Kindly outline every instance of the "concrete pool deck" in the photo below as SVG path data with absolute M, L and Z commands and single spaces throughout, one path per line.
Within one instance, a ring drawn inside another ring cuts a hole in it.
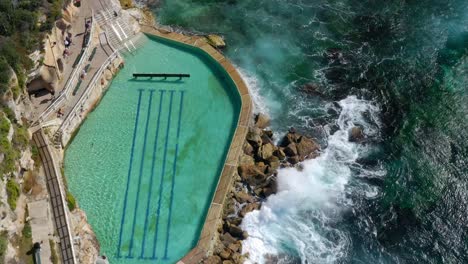
M 226 196 L 232 186 L 232 182 L 237 172 L 237 167 L 239 158 L 242 152 L 243 145 L 251 118 L 252 110 L 252 101 L 247 88 L 240 75 L 232 64 L 219 52 L 200 37 L 196 36 L 188 36 L 173 32 L 164 32 L 150 25 L 141 25 L 141 32 L 170 40 L 190 46 L 199 49 L 214 59 L 226 72 L 235 84 L 241 99 L 241 106 L 239 118 L 233 139 L 232 139 L 226 159 L 212 200 L 200 235 L 196 246 L 177 263 L 180 264 L 193 264 L 198 263 L 211 252 L 216 238 L 217 231 L 221 218 Z

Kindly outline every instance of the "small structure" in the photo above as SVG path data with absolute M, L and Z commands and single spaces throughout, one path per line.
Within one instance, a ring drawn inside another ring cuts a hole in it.
M 156 77 L 162 77 L 165 79 L 169 77 L 177 77 L 180 79 L 185 78 L 189 78 L 190 76 L 190 74 L 180 74 L 162 73 L 133 73 L 133 77 L 135 78 L 142 77 L 147 77 L 151 78 Z

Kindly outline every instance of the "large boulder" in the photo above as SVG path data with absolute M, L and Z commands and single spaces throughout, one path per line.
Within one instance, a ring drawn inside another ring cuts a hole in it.
M 316 151 L 320 149 L 319 145 L 314 141 L 304 136 L 301 136 L 296 145 L 297 150 L 297 154 L 298 154 L 301 160 L 303 160 L 311 154 Z
M 279 149 L 275 150 L 274 154 L 277 158 L 278 157 L 279 160 L 284 160 L 286 157 L 286 155 L 283 149 L 284 148 L 277 148 Z
M 260 208 L 260 204 L 256 202 L 257 203 L 251 203 L 244 206 L 241 210 L 240 215 L 243 217 L 245 217 L 246 214 L 255 210 L 258 210 Z
M 255 165 L 242 165 L 238 167 L 238 172 L 241 177 L 245 180 L 249 179 L 250 177 L 254 177 L 258 175 L 265 177 L 263 168 Z
M 284 148 L 284 152 L 287 156 L 291 157 L 292 156 L 296 156 L 298 153 L 297 147 L 295 143 L 291 143 L 289 144 Z
M 267 163 L 271 169 L 276 170 L 278 169 L 280 165 L 280 161 L 278 157 L 276 156 L 272 156 L 268 158 Z
M 258 155 L 261 159 L 266 160 L 273 156 L 273 152 L 275 151 L 275 147 L 273 144 L 269 143 L 266 144 L 260 147 L 258 151 Z
M 270 122 L 270 121 L 269 117 L 264 114 L 260 113 L 255 117 L 255 126 L 259 128 L 263 129 L 269 126 Z
M 209 257 L 202 262 L 205 264 L 222 264 L 222 261 L 220 257 L 215 255 Z
M 242 203 L 246 203 L 246 202 L 250 203 L 254 201 L 254 198 L 250 195 L 248 193 L 242 192 L 236 192 L 234 196 L 237 201 L 242 204 Z
M 234 225 L 230 225 L 229 228 L 229 232 L 232 236 L 236 238 L 243 239 L 243 230 L 238 226 Z
M 243 154 L 243 156 L 242 154 L 239 160 L 239 165 L 254 165 L 254 162 L 255 164 L 254 158 L 248 155 Z
M 212 34 L 206 36 L 206 38 L 209 44 L 216 48 L 224 48 L 226 45 L 223 38 L 220 36 Z
M 247 134 L 246 139 L 252 146 L 252 147 L 257 148 L 261 146 L 262 145 L 261 130 L 256 128 L 251 128 Z
M 236 242 L 237 240 L 237 239 L 233 237 L 230 233 L 225 233 L 221 235 L 220 236 L 220 240 L 225 247 L 227 247 L 231 244 Z
M 252 155 L 254 150 L 251 144 L 248 144 L 250 143 L 246 141 L 244 144 L 243 148 L 244 154 L 248 155 Z
M 364 139 L 364 135 L 363 130 L 362 128 L 358 126 L 355 126 L 351 128 L 349 132 L 349 141 L 352 142 L 362 142 Z

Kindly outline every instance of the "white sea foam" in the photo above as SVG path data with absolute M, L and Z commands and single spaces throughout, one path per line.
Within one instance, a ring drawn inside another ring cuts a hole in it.
M 350 242 L 347 233 L 337 228 L 333 223 L 340 217 L 341 205 L 345 200 L 345 188 L 352 175 L 350 165 L 354 164 L 360 153 L 366 151 L 366 147 L 348 141 L 348 131 L 355 125 L 363 126 L 366 132 L 371 135 L 375 135 L 379 131 L 367 121 L 378 124 L 376 115 L 378 108 L 367 101 L 358 99 L 353 95 L 339 102 L 342 109 L 338 120 L 339 130 L 332 135 L 328 135 L 328 146 L 318 158 L 303 162 L 301 171 L 295 168 L 286 168 L 278 171 L 278 193 L 269 197 L 263 204 L 260 210 L 246 214 L 241 227 L 249 233 L 248 239 L 243 242 L 243 253 L 249 252 L 249 263 L 267 263 L 266 255 L 281 255 L 282 253 L 299 256 L 302 263 L 334 263 L 346 256 Z
M 252 99 L 254 108 L 253 111 L 255 113 L 262 113 L 271 116 L 271 112 L 270 111 L 271 107 L 268 107 L 268 102 L 266 98 L 261 94 L 259 80 L 252 74 L 251 74 L 245 70 L 237 66 L 236 67 L 236 68 L 241 76 L 241 77 L 245 82 L 248 88 L 250 96 Z

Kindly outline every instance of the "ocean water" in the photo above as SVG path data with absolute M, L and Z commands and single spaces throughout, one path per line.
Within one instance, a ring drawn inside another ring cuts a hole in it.
M 375 1 L 339 0 L 172 0 L 162 2 L 154 10 L 159 22 L 177 30 L 201 33 L 216 33 L 224 36 L 228 46 L 224 52 L 236 65 L 244 77 L 255 100 L 256 110 L 270 114 L 277 139 L 291 126 L 319 141 L 323 148 L 321 157 L 303 163 L 301 171 L 293 168 L 280 170 L 278 176 L 279 193 L 267 199 L 260 210 L 247 215 L 241 226 L 250 233 L 242 249 L 249 253 L 251 263 L 468 263 L 468 3 L 463 0 Z M 365 144 L 348 142 L 348 130 L 355 125 L 363 127 L 366 137 Z
M 237 123 L 240 107 L 239 96 L 234 97 L 235 87 L 228 86 L 216 67 L 203 57 L 153 39 L 142 36 L 144 45 L 135 53 L 125 58 L 125 66 L 116 76 L 97 108 L 90 113 L 66 151 L 64 167 L 69 189 L 76 198 L 80 208 L 84 210 L 100 244 L 100 254 L 106 255 L 113 264 L 175 263 L 196 245 Z M 191 77 L 180 80 L 174 78 L 160 79 L 132 78 L 134 72 L 190 73 Z

